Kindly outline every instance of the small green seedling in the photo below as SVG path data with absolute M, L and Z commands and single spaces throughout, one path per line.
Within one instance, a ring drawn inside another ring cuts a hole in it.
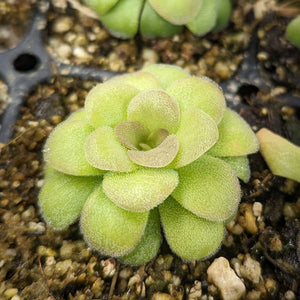
M 134 36 L 139 32 L 144 36 L 149 38 L 173 36 L 175 34 L 180 32 L 185 26 L 196 35 L 201 36 L 211 31 L 218 31 L 222 29 L 227 25 L 231 12 L 231 0 L 164 0 L 86 0 L 86 2 L 95 10 L 104 26 L 115 36 L 121 38 L 129 38 Z
M 184 260 L 199 260 L 210 256 L 216 252 L 222 243 L 225 223 L 236 213 L 241 197 L 239 178 L 245 181 L 249 179 L 250 173 L 247 155 L 258 151 L 257 138 L 247 123 L 236 113 L 227 107 L 221 88 L 209 78 L 191 76 L 180 68 L 168 65 L 159 64 L 149 66 L 138 72 L 118 76 L 93 88 L 86 97 L 84 109 L 74 113 L 54 129 L 45 144 L 44 153 L 46 168 L 45 183 L 39 195 L 39 205 L 45 221 L 55 229 L 64 229 L 79 218 L 82 233 L 88 245 L 104 254 L 116 257 L 127 264 L 138 265 L 148 262 L 157 254 L 162 238 L 161 229 L 172 250 Z
M 276 175 L 295 180 L 295 181 L 300 182 L 300 147 L 293 144 L 284 138 L 280 136 L 265 128 L 261 128 L 257 133 L 257 137 L 260 143 L 260 151 L 270 169 L 274 175 Z

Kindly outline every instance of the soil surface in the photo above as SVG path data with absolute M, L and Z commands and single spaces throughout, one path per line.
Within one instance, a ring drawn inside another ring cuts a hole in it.
M 221 299 L 223 291 L 209 280 L 207 270 L 217 257 L 227 258 L 231 268 L 246 287 L 244 299 L 300 299 L 300 183 L 272 175 L 260 154 L 251 155 L 251 179 L 247 184 L 241 183 L 243 195 L 237 217 L 228 224 L 224 242 L 219 252 L 207 261 L 185 262 L 175 256 L 164 241 L 157 257 L 146 266 L 132 267 L 121 264 L 115 259 L 103 256 L 87 247 L 79 232 L 77 222 L 64 231 L 55 232 L 44 223 L 37 206 L 37 195 L 43 183 L 43 168 L 42 150 L 45 140 L 53 128 L 72 112 L 83 106 L 86 93 L 97 83 L 67 76 L 56 75 L 48 82 L 37 85 L 25 98 L 19 117 L 14 126 L 14 138 L 7 144 L 1 144 L 0 169 L 0 300 L 9 299 L 81 299 Z M 257 38 L 258 43 L 256 56 L 261 78 L 267 83 L 264 88 L 251 84 L 243 85 L 237 92 L 238 105 L 234 107 L 251 125 L 255 131 L 265 126 L 300 146 L 300 103 L 284 95 L 299 97 L 300 77 L 300 51 L 287 41 L 284 34 L 284 28 L 292 16 L 281 11 L 279 2 L 268 0 L 246 1 L 233 1 L 234 7 L 230 23 L 225 30 L 198 38 L 186 31 L 170 39 L 158 39 L 148 40 L 139 36 L 126 41 L 111 37 L 98 20 L 93 17 L 81 1 L 52 0 L 47 11 L 47 25 L 44 36 L 45 47 L 52 56 L 67 64 L 99 68 L 116 72 L 132 72 L 150 63 L 162 62 L 178 65 L 197 75 L 205 75 L 221 83 L 234 77 L 243 60 L 252 38 Z M 29 0 L 0 2 L 0 32 L 7 32 L 7 37 L 0 37 L 0 51 L 6 51 L 17 44 L 25 35 L 38 1 Z M 0 108 L 5 107 L 9 97 L 9 92 L 4 82 L 0 82 Z

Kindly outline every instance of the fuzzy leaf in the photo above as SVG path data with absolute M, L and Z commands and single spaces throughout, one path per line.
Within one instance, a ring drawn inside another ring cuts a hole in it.
M 85 239 L 89 245 L 104 254 L 117 257 L 129 253 L 139 242 L 144 232 L 147 222 L 148 212 L 140 213 L 129 212 L 120 208 L 113 203 L 104 193 L 101 186 L 97 187 L 86 202 L 81 213 L 81 230 Z
M 238 177 L 246 183 L 249 181 L 251 173 L 250 169 L 249 162 L 248 158 L 245 156 L 231 156 L 229 157 L 220 157 L 220 158 L 230 165 L 235 172 Z
M 85 101 L 85 109 L 87 117 L 90 123 L 96 128 L 103 126 L 109 126 L 114 127 L 119 123 L 126 120 L 127 107 L 132 98 L 138 94 L 139 90 L 133 86 L 125 83 L 119 82 L 108 81 L 108 82 L 99 84 L 94 87 L 88 94 Z
M 134 149 L 137 150 L 139 145 L 139 143 L 144 142 L 146 141 L 149 135 L 149 131 L 142 123 L 134 121 L 126 121 L 119 123 L 115 128 L 115 133 L 116 137 L 120 143 L 130 149 Z
M 46 165 L 44 171 L 44 179 L 47 180 L 51 179 L 51 178 L 55 177 L 60 174 L 63 174 L 60 172 L 48 165 Z
M 260 144 L 260 151 L 266 162 L 273 174 L 294 180 L 300 183 L 300 147 L 290 142 L 286 139 L 280 136 L 265 128 L 261 128 L 257 133 L 257 136 L 259 140 Z
M 215 145 L 207 153 L 214 156 L 241 156 L 257 152 L 259 147 L 257 139 L 255 135 L 250 126 L 246 123 L 244 119 L 235 112 L 227 108 L 225 112 L 222 121 L 218 124 L 219 134 L 219 139 Z
M 131 162 L 127 154 L 127 149 L 121 145 L 115 136 L 114 131 L 111 127 L 104 126 L 98 128 L 89 135 L 86 141 L 85 148 L 85 154 L 88 161 L 91 165 L 97 168 L 102 170 L 106 170 L 124 172 L 129 172 L 135 170 L 136 166 Z
M 223 116 L 225 109 L 226 105 L 224 96 L 220 87 L 215 83 L 209 79 L 205 77 L 188 77 L 176 81 L 166 89 L 166 92 L 176 99 L 179 104 L 180 110 L 182 112 L 194 108 L 198 108 L 202 110 L 210 116 L 218 124 L 221 120 Z
M 129 150 L 128 153 L 129 158 L 135 163 L 142 166 L 146 167 L 159 168 L 164 167 L 170 164 L 174 159 L 178 151 L 179 147 L 179 143 L 177 137 L 174 135 L 169 135 L 162 143 L 155 148 L 147 151 Z
M 190 110 L 182 112 L 180 125 L 176 135 L 179 141 L 179 150 L 177 155 L 170 167 L 175 168 L 179 168 L 184 166 L 192 162 L 198 158 L 215 144 L 218 139 L 218 129 L 216 124 L 212 118 L 204 112 L 199 109 L 195 108 Z
M 154 64 L 152 65 L 146 66 L 146 67 L 142 69 L 151 73 L 157 77 L 163 89 L 165 89 L 171 84 L 175 81 L 181 78 L 187 77 L 190 75 L 181 68 L 176 66 L 164 64 Z
M 219 248 L 223 239 L 224 229 L 223 223 L 209 221 L 198 217 L 184 208 L 171 197 L 170 197 L 162 203 L 159 207 L 160 216 L 166 239 L 170 247 L 177 255 L 186 260 L 197 260 L 205 258 L 214 254 Z
M 194 19 L 190 21 L 187 25 L 188 29 L 194 33 L 195 34 L 199 36 L 205 35 L 207 33 L 215 26 L 217 17 L 216 6 L 215 0 L 203 0 L 202 6 L 201 7 Z
M 93 8 L 99 16 L 104 14 L 112 8 L 119 0 L 85 0 L 87 4 Z
M 160 169 L 156 170 L 150 169 L 141 169 L 130 173 L 122 173 L 110 172 L 104 177 L 103 184 L 103 192 L 118 206 L 129 211 L 140 212 L 149 210 L 158 205 L 170 195 L 176 187 L 178 183 L 178 175 L 176 171 L 167 169 Z
M 131 100 L 128 106 L 127 111 L 127 119 L 130 120 L 137 121 L 145 125 L 151 132 L 160 128 L 166 129 L 170 133 L 174 133 L 176 130 L 179 123 L 180 115 L 178 103 L 164 91 L 159 89 L 154 89 L 146 91 L 140 93 Z
M 147 141 L 147 145 L 148 143 L 151 148 L 154 148 L 161 144 L 168 136 L 169 134 L 167 130 L 161 128 L 154 131 L 148 136 Z
M 140 11 L 141 11 L 143 4 L 143 0 L 119 0 L 117 4 L 110 10 L 106 14 L 101 16 L 101 21 L 114 36 L 120 38 L 129 38 L 134 36 L 138 31 Z M 98 1 L 101 2 L 102 0 Z
M 83 177 L 67 175 L 60 173 L 47 181 L 40 191 L 38 203 L 42 212 L 43 217 L 50 226 L 55 229 L 62 229 L 68 226 L 72 223 L 76 221 L 80 214 L 83 206 L 85 202 L 96 186 L 102 181 L 102 177 Z
M 143 235 L 141 239 L 137 245 L 132 251 L 125 255 L 119 258 L 123 263 L 131 265 L 142 265 L 150 261 L 157 253 L 159 249 L 161 243 L 160 222 L 157 208 L 150 211 L 147 224 Z
M 44 158 L 47 164 L 59 171 L 70 175 L 83 176 L 89 176 L 102 174 L 103 172 L 90 165 L 84 155 L 84 145 L 87 137 L 94 129 L 86 122 L 77 120 L 60 123 L 52 132 L 46 142 L 44 149 Z
M 140 26 L 140 31 L 142 35 L 148 38 L 167 37 L 172 36 L 178 33 L 182 30 L 183 26 L 174 25 L 168 22 L 164 19 L 154 10 L 150 4 L 146 1 L 142 12 Z
M 230 166 L 222 160 L 207 155 L 203 155 L 197 160 L 191 164 L 177 170 L 179 175 L 179 184 L 172 194 L 172 195 L 182 206 L 200 217 L 214 221 L 224 221 L 235 211 L 239 203 L 241 195 L 240 187 L 238 179 Z
M 217 17 L 216 24 L 213 30 L 216 32 L 222 30 L 227 25 L 230 18 L 231 12 L 231 1 L 229 0 L 215 0 L 216 2 Z
M 125 83 L 132 85 L 141 91 L 143 91 L 151 89 L 157 89 L 161 88 L 160 82 L 158 80 L 154 75 L 149 72 L 144 71 L 140 71 L 138 72 L 133 72 L 133 73 L 116 76 L 111 79 L 110 78 L 110 82 L 115 81 L 117 81 Z
M 84 108 L 80 109 L 70 114 L 68 117 L 65 121 L 66 122 L 78 120 L 88 122 L 86 115 L 86 113 L 84 109 L 82 109 Z
M 173 24 L 180 25 L 185 24 L 191 21 L 196 15 L 200 8 L 202 4 L 202 0 L 186 0 L 184 1 L 180 0 L 148 0 L 151 5 L 158 14 L 168 21 Z
M 289 41 L 295 45 L 296 47 L 300 48 L 300 15 L 299 15 L 293 19 L 288 25 L 286 29 L 286 35 Z

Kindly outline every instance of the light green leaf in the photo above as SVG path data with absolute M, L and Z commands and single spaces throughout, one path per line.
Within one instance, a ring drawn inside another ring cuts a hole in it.
M 180 25 L 185 24 L 191 21 L 195 17 L 199 10 L 202 4 L 202 0 L 187 0 L 183 1 L 181 0 L 175 0 L 171 1 L 169 0 L 148 0 L 151 5 L 158 14 L 168 21 L 173 24 Z
M 222 121 L 218 124 L 219 134 L 219 139 L 215 145 L 207 153 L 214 156 L 241 156 L 257 152 L 258 151 L 259 145 L 256 137 L 250 126 L 246 122 L 246 121 L 235 112 L 227 108 L 225 112 Z
M 161 88 L 160 82 L 158 80 L 154 75 L 149 72 L 143 71 L 139 71 L 137 72 L 133 72 L 133 73 L 116 76 L 110 79 L 109 81 L 112 82 L 117 81 L 125 83 L 132 85 L 141 91 L 143 91 L 151 89 L 157 89 Z
M 66 120 L 64 121 L 66 122 L 78 120 L 84 121 L 88 122 L 86 115 L 86 113 L 84 109 L 82 109 L 84 108 L 80 109 L 70 114 Z
M 47 180 L 52 178 L 60 174 L 63 174 L 60 172 L 48 165 L 46 165 L 44 171 L 44 179 Z
M 119 0 L 117 4 L 105 14 L 101 16 L 101 21 L 113 35 L 119 38 L 129 38 L 134 36 L 138 31 L 140 11 L 141 11 L 143 4 L 143 0 Z
M 286 29 L 286 35 L 289 41 L 295 45 L 296 47 L 300 48 L 300 15 L 299 15 L 293 19 L 288 25 Z
M 221 120 L 223 116 L 225 109 L 226 105 L 224 96 L 221 89 L 217 84 L 206 77 L 188 77 L 176 81 L 166 89 L 166 92 L 176 99 L 179 104 L 180 110 L 182 112 L 194 108 L 198 108 L 202 110 L 210 116 L 218 124 Z
M 85 157 L 84 150 L 84 146 L 87 136 L 93 131 L 93 127 L 84 121 L 76 120 L 60 123 L 52 132 L 46 142 L 44 149 L 44 160 L 53 168 L 63 173 L 80 176 L 89 176 L 102 174 L 103 172 L 95 168 L 89 164 Z
M 217 17 L 216 6 L 215 0 L 203 0 L 202 5 L 198 13 L 193 20 L 192 20 L 186 25 L 190 31 L 199 36 L 205 35 L 207 33 L 215 26 Z
M 130 173 L 122 173 L 110 172 L 104 177 L 103 184 L 103 192 L 118 206 L 129 211 L 140 212 L 149 210 L 155 207 L 167 198 L 171 194 L 178 184 L 178 175 L 176 171 L 167 169 L 140 169 Z
M 215 24 L 214 30 L 215 32 L 218 31 L 222 30 L 227 25 L 230 18 L 231 12 L 231 1 L 229 0 L 214 0 L 216 1 L 217 15 L 216 26 Z
M 129 158 L 135 163 L 141 166 L 148 167 L 157 168 L 161 168 L 166 166 L 170 164 L 174 159 L 178 151 L 179 147 L 179 143 L 177 137 L 174 135 L 169 135 L 162 143 L 155 148 L 145 151 L 133 150 L 129 150 L 128 153 Z
M 130 149 L 134 149 L 137 150 L 141 142 L 145 142 L 147 139 L 149 135 L 149 131 L 142 123 L 134 121 L 126 121 L 119 123 L 115 128 L 114 132 L 116 137 L 120 143 Z
M 146 66 L 146 67 L 142 69 L 151 73 L 157 77 L 163 89 L 165 89 L 171 84 L 175 81 L 181 78 L 187 77 L 190 75 L 181 68 L 173 65 L 163 64 L 154 64 L 152 65 Z
M 223 240 L 224 228 L 223 223 L 209 221 L 198 217 L 185 209 L 171 197 L 170 197 L 162 203 L 159 207 L 160 216 L 166 239 L 172 251 L 185 260 L 197 260 L 205 258 L 214 254 L 219 248 Z
M 136 96 L 139 92 L 139 90 L 133 86 L 125 83 L 120 82 L 108 81 L 108 82 L 99 84 L 94 87 L 88 94 L 85 101 L 85 109 L 87 117 L 90 123 L 96 128 L 103 126 L 109 126 L 113 127 L 122 121 L 126 121 L 127 108 L 128 104 L 134 96 Z
M 247 156 L 231 156 L 229 157 L 220 157 L 220 158 L 230 165 L 235 172 L 238 177 L 246 183 L 249 181 L 251 173 L 249 163 Z
M 194 161 L 198 158 L 214 145 L 218 139 L 218 129 L 216 124 L 212 118 L 209 115 L 197 108 L 181 112 L 181 120 L 179 128 L 176 134 L 179 141 L 179 150 L 177 155 L 173 162 L 171 163 L 170 167 L 175 168 L 179 168 L 189 164 Z
M 265 128 L 261 128 L 257 133 L 257 136 L 259 140 L 260 144 L 260 151 L 270 169 L 274 175 L 280 176 L 292 179 L 300 183 L 300 147 L 292 143 L 286 139 L 280 136 Z
M 71 176 L 60 173 L 47 181 L 40 191 L 38 204 L 39 204 L 43 217 L 50 226 L 55 229 L 62 229 L 68 226 L 72 223 L 76 221 L 80 214 L 83 206 L 88 197 L 92 192 L 96 185 L 100 184 L 102 180 L 102 177 L 87 177 Z
M 142 12 L 140 24 L 140 31 L 142 35 L 148 38 L 167 37 L 172 36 L 178 33 L 182 30 L 183 26 L 174 25 L 168 22 L 164 19 L 154 10 L 150 4 L 146 1 Z
M 170 133 L 174 133 L 176 130 L 179 123 L 180 117 L 179 107 L 177 101 L 175 100 L 164 91 L 160 89 L 154 89 L 146 91 L 140 93 L 131 100 L 128 106 L 127 111 L 127 120 L 137 121 L 145 125 L 151 132 L 161 128 L 166 129 Z
M 81 230 L 85 239 L 89 245 L 104 254 L 118 257 L 126 254 L 133 250 L 140 240 L 144 232 L 147 222 L 148 216 L 148 212 L 140 213 L 129 212 L 120 208 L 113 203 L 104 193 L 101 186 L 97 187 L 86 202 L 81 213 Z
M 107 126 L 102 126 L 104 127 L 100 127 L 91 133 L 88 137 L 85 144 L 85 153 L 87 161 L 93 166 L 97 168 L 102 170 L 106 170 L 124 172 L 128 172 L 132 171 L 136 169 L 136 167 L 129 158 L 127 154 L 127 149 L 119 143 L 116 137 L 112 128 Z
M 85 0 L 87 4 L 93 8 L 99 16 L 104 14 L 112 8 L 119 0 Z
M 231 167 L 226 163 L 220 159 L 212 157 L 207 155 L 203 155 L 197 160 L 191 164 L 177 170 L 179 175 L 179 184 L 172 194 L 172 195 L 182 206 L 200 217 L 214 221 L 224 221 L 237 209 L 241 196 L 239 181 Z
M 158 211 L 156 208 L 150 211 L 147 224 L 143 235 L 141 239 L 137 245 L 132 251 L 125 255 L 118 258 L 124 263 L 137 266 L 145 264 L 155 257 L 158 251 L 161 243 L 160 222 Z

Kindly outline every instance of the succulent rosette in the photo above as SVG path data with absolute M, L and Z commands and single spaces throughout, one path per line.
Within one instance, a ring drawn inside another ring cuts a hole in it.
M 115 37 L 126 38 L 133 37 L 139 32 L 144 36 L 149 38 L 158 37 L 164 37 L 171 36 L 181 31 L 184 25 L 195 34 L 200 36 L 205 34 L 212 30 L 217 31 L 225 27 L 229 19 L 231 11 L 231 5 L 230 0 L 162 0 L 85 0 L 98 14 L 101 21 Z
M 198 260 L 212 255 L 221 245 L 226 221 L 234 216 L 237 210 L 241 195 L 238 177 L 247 182 L 250 174 L 247 154 L 258 151 L 258 143 L 255 135 L 248 124 L 235 112 L 227 108 L 222 91 L 217 84 L 208 78 L 191 76 L 178 67 L 159 64 L 148 66 L 138 72 L 117 76 L 103 83 L 96 85 L 87 95 L 84 108 L 72 114 L 53 130 L 46 142 L 44 150 L 44 157 L 46 165 L 45 183 L 39 195 L 39 204 L 44 218 L 50 226 L 56 229 L 63 229 L 80 218 L 81 231 L 87 243 L 93 248 L 106 255 L 117 257 L 123 262 L 134 265 L 146 263 L 156 255 L 160 246 L 163 233 L 171 249 L 179 256 L 186 260 Z

